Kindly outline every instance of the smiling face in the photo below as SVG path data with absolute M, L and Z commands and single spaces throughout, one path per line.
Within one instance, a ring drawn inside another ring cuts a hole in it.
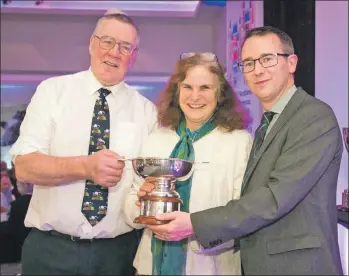
M 132 25 L 113 19 L 103 19 L 98 25 L 93 35 L 91 36 L 90 41 L 89 50 L 91 58 L 91 69 L 94 75 L 103 86 L 110 86 L 118 84 L 124 79 L 125 75 L 135 59 L 136 51 L 134 51 L 132 55 L 128 56 L 120 53 L 118 43 L 110 50 L 102 49 L 99 45 L 100 39 L 94 36 L 102 37 L 107 36 L 114 38 L 116 42 L 126 42 L 133 46 L 136 46 L 137 40 L 137 31 Z
M 12 184 L 10 180 L 8 175 L 6 173 L 2 173 L 1 176 L 1 192 L 6 192 L 11 188 Z
M 269 110 L 272 105 L 294 84 L 293 74 L 295 73 L 298 59 L 296 55 L 291 55 L 288 57 L 278 56 L 278 65 L 264 69 L 258 61 L 255 62 L 255 68 L 252 72 L 244 73 L 245 80 L 249 88 L 260 100 L 265 110 Z M 244 43 L 241 54 L 242 61 L 249 60 L 253 60 L 261 57 L 267 54 L 280 53 L 288 53 L 283 49 L 285 48 L 276 34 L 267 34 L 259 36 L 259 35 L 249 37 Z
M 204 123 L 210 119 L 214 112 L 217 105 L 218 78 L 215 74 L 211 73 L 207 67 L 203 65 L 198 65 L 191 68 L 187 71 L 186 78 L 179 84 L 179 105 L 185 116 L 186 120 L 186 126 L 192 131 L 200 128 Z

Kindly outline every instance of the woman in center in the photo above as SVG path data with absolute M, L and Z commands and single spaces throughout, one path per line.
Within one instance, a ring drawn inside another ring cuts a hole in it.
M 157 105 L 159 129 L 150 135 L 144 145 L 142 152 L 142 157 L 179 158 L 196 162 L 192 176 L 187 181 L 177 181 L 176 190 L 180 195 L 182 202 L 181 211 L 193 212 L 224 205 L 230 200 L 239 198 L 242 181 L 252 143 L 251 135 L 244 129 L 244 115 L 239 107 L 238 100 L 224 76 L 224 72 L 215 55 L 211 53 L 184 53 L 180 58 L 166 88 L 161 94 Z M 135 267 L 139 275 L 241 275 L 240 255 L 238 249 L 234 247 L 234 241 L 222 244 L 213 249 L 206 250 L 199 244 L 194 235 L 186 240 L 176 242 L 162 241 L 156 238 L 149 229 L 145 227 L 134 262 Z M 153 188 L 152 182 L 143 180 L 135 176 L 134 185 L 125 200 L 124 211 L 126 222 L 139 229 L 146 225 L 132 223 L 140 214 L 139 196 L 143 196 Z

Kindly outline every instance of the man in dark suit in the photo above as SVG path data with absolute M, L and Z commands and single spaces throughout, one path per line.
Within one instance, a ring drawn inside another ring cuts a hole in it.
M 194 234 L 205 249 L 220 246 L 232 239 L 238 239 L 240 243 L 242 266 L 245 274 L 276 275 L 322 275 L 326 274 L 337 275 L 343 274 L 340 259 L 337 236 L 336 188 L 338 175 L 343 148 L 340 130 L 333 111 L 328 105 L 309 95 L 301 88 L 296 88 L 294 84 L 294 73 L 296 69 L 297 61 L 291 38 L 283 32 L 273 27 L 261 27 L 249 31 L 242 47 L 242 61 L 238 64 L 251 91 L 259 98 L 264 110 L 261 123 L 255 134 L 255 138 L 242 185 L 241 199 L 230 202 L 225 206 L 210 209 L 192 214 L 177 212 L 160 215 L 157 219 L 172 220 L 168 225 L 149 226 L 160 240 L 180 240 Z
M 25 218 L 32 195 L 32 184 L 26 183 L 18 183 L 22 196 L 12 202 L 9 214 L 8 221 L 0 222 L 0 243 L 2 246 L 2 250 L 0 250 L 0 263 L 6 263 L 19 262 L 21 259 L 21 253 L 23 244 L 25 239 L 28 235 L 31 229 L 32 228 L 25 227 L 24 222 Z

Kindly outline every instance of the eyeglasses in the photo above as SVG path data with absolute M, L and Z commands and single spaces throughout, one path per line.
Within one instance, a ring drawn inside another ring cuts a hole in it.
M 108 36 L 104 36 L 100 37 L 95 35 L 93 36 L 99 39 L 99 45 L 102 49 L 109 50 L 113 49 L 117 43 L 118 45 L 118 49 L 121 54 L 129 56 L 130 55 L 138 48 L 136 47 L 131 44 L 124 41 L 118 42 L 112 37 Z
M 292 54 L 274 53 L 272 54 L 268 54 L 261 57 L 257 59 L 251 60 L 247 60 L 239 62 L 238 65 L 242 73 L 247 73 L 252 72 L 255 68 L 256 61 L 258 60 L 258 61 L 264 69 L 265 68 L 276 66 L 278 63 L 278 56 L 288 57 Z
M 214 61 L 218 62 L 218 59 L 215 54 L 208 52 L 197 53 L 193 52 L 187 52 L 189 53 L 184 53 L 180 55 L 180 59 L 183 60 L 192 57 L 196 55 L 198 55 L 204 59 L 208 61 Z

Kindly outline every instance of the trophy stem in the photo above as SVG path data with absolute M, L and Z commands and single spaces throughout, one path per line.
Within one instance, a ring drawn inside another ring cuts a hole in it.
M 174 191 L 175 181 L 175 179 L 171 177 L 159 177 L 158 179 L 157 177 L 155 191 L 158 192 L 165 192 Z
M 183 202 L 180 198 L 174 197 L 162 196 L 150 195 L 146 195 L 142 197 L 140 197 L 141 202 L 142 201 L 146 201 L 159 202 L 166 202 L 177 203 L 182 204 Z

